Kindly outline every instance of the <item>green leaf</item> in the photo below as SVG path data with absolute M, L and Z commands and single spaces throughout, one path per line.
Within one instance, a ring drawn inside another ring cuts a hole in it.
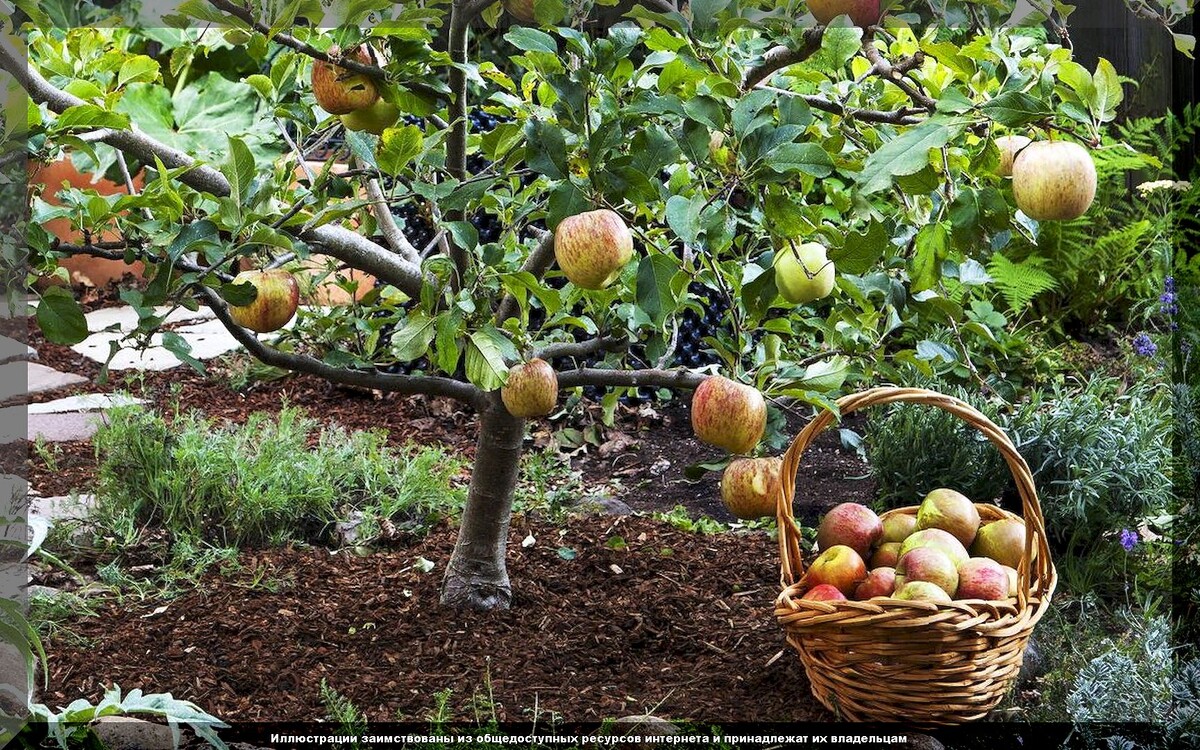
M 1176 49 L 1190 59 L 1194 59 L 1194 53 L 1196 45 L 1196 38 L 1194 35 L 1172 32 L 1172 35 Z
M 507 360 L 515 360 L 519 358 L 516 350 L 511 341 L 497 329 L 489 325 L 484 328 L 469 334 L 466 356 L 466 373 L 469 380 L 481 389 L 489 391 L 494 390 L 502 386 L 506 379 L 508 367 Z
M 461 354 L 459 339 L 462 320 L 462 314 L 457 308 L 438 315 L 436 326 L 435 344 L 438 368 L 449 375 L 455 373 Z
M 504 39 L 514 46 L 523 51 L 530 52 L 544 52 L 557 55 L 558 49 L 554 38 L 542 31 L 528 27 L 520 26 L 512 29 L 504 35 Z
M 62 287 L 49 287 L 41 296 L 37 309 L 36 317 L 39 327 L 49 342 L 70 346 L 81 342 L 88 337 L 87 323 L 83 311 L 71 293 Z
M 436 321 L 422 313 L 414 313 L 407 318 L 402 326 L 394 332 L 391 341 L 391 353 L 399 362 L 410 362 L 416 360 L 427 352 L 436 332 Z
M 715 27 L 717 23 L 716 15 L 730 5 L 731 0 L 691 0 L 690 7 L 695 26 L 699 29 L 710 29 Z
M 943 343 L 930 340 L 924 340 L 919 342 L 916 348 L 916 357 L 921 360 L 926 361 L 942 360 L 947 363 L 952 364 L 958 361 L 958 356 L 954 349 Z
M 202 374 L 206 373 L 206 368 L 202 362 L 193 356 L 191 346 L 187 340 L 174 331 L 165 331 L 162 335 L 162 346 L 180 360 Z
M 577 555 L 576 551 L 574 549 L 566 547 L 559 547 L 556 551 L 558 556 L 564 560 L 570 561 L 575 559 Z
M 873 221 L 864 233 L 852 232 L 848 234 L 842 247 L 831 250 L 829 256 L 839 272 L 855 275 L 862 275 L 875 266 L 891 245 L 891 238 L 885 226 L 880 221 Z
M 228 154 L 221 170 L 231 185 L 231 195 L 239 206 L 245 206 L 256 171 L 254 158 L 250 150 L 241 138 L 233 136 L 228 136 Z
M 267 76 L 260 74 L 252 74 L 245 79 L 245 82 L 253 88 L 263 99 L 270 100 L 274 99 L 276 92 L 275 87 L 271 79 Z
M 118 74 L 118 86 L 122 87 L 130 83 L 145 82 L 153 82 L 158 78 L 160 66 L 157 61 L 145 55 L 136 55 L 123 62 Z
M 1048 105 L 1043 101 L 1021 91 L 1009 91 L 997 96 L 982 106 L 981 111 L 992 120 L 1007 127 L 1014 128 L 1043 120 L 1049 117 L 1053 114 Z
M 682 241 L 689 244 L 696 243 L 700 230 L 700 214 L 707 200 L 701 194 L 690 200 L 683 196 L 676 195 L 668 199 L 665 210 L 665 215 L 669 226 Z
M 636 297 L 637 303 L 657 328 L 661 328 L 670 314 L 676 309 L 675 298 L 672 292 L 672 281 L 681 269 L 680 261 L 673 256 L 660 253 L 655 253 L 641 258 L 639 262 L 636 285 Z
M 829 176 L 833 172 L 834 164 L 830 156 L 820 145 L 812 143 L 787 143 L 773 150 L 768 157 L 767 165 L 780 173 L 799 172 L 821 178 Z
M 63 111 L 54 121 L 54 127 L 59 130 L 83 128 L 91 129 L 102 128 L 128 129 L 130 119 L 126 114 L 108 110 L 93 104 L 82 104 L 70 107 Z
M 942 223 L 924 225 L 918 233 L 915 240 L 915 253 L 911 263 L 910 274 L 913 293 L 929 289 L 936 285 L 940 277 L 941 262 L 949 255 L 950 230 Z
M 539 120 L 529 120 L 525 126 L 526 148 L 526 163 L 529 168 L 552 179 L 564 179 L 568 173 L 565 137 L 560 129 L 555 125 Z
M 388 128 L 383 131 L 376 154 L 376 160 L 379 168 L 387 174 L 394 177 L 399 175 L 422 150 L 423 146 L 423 134 L 419 127 L 411 125 L 398 128 Z
M 245 306 L 251 304 L 257 297 L 257 287 L 253 284 L 249 282 L 241 282 L 239 283 L 228 283 L 222 284 L 218 291 L 220 295 L 229 305 L 236 306 Z
M 889 188 L 894 177 L 915 174 L 930 164 L 930 150 L 941 148 L 961 134 L 965 127 L 965 121 L 958 118 L 948 118 L 935 115 L 925 122 L 915 126 L 883 145 L 868 158 L 863 170 L 858 176 L 859 187 L 864 194 L 870 194 Z
M 1101 58 L 1098 63 L 1093 79 L 1095 86 L 1095 98 L 1089 103 L 1092 114 L 1098 120 L 1102 122 L 1108 122 L 1115 119 L 1119 105 L 1123 101 L 1124 95 L 1120 79 L 1114 67 L 1107 59 Z

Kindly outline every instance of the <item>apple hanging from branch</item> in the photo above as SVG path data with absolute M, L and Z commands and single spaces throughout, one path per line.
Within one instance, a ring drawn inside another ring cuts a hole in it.
M 322 60 L 315 60 L 312 67 L 311 82 L 315 99 L 320 107 L 331 114 L 342 115 L 371 106 L 379 99 L 379 92 L 374 82 L 370 77 Z M 376 63 L 364 45 L 346 53 L 347 57 L 368 65 Z M 335 46 L 330 48 L 328 54 L 335 60 L 342 55 L 340 48 Z
M 539 358 L 533 358 L 527 362 L 510 367 L 506 384 L 501 388 L 501 398 L 507 410 L 514 416 L 522 418 L 541 417 L 551 414 L 557 405 L 558 392 L 557 377 L 552 367 L 545 361 Z
M 774 263 L 776 285 L 782 297 L 790 303 L 799 304 L 808 303 L 827 296 L 832 292 L 836 279 L 834 263 L 828 259 L 826 248 L 819 243 L 811 242 L 797 245 L 789 239 L 775 256 Z
M 766 428 L 767 414 L 765 399 L 757 389 L 720 376 L 713 376 L 706 379 L 695 391 L 692 398 L 691 417 L 694 434 L 703 442 L 739 454 L 751 453 L 761 440 Z
M 633 256 L 632 236 L 628 227 L 619 214 L 609 209 L 599 209 L 564 218 L 556 227 L 554 235 L 554 254 L 559 267 L 570 282 L 584 289 L 599 290 L 609 285 L 619 277 L 621 271 Z
M 880 0 L 809 0 L 808 5 L 809 10 L 820 24 L 827 25 L 840 15 L 847 15 L 856 26 L 865 27 L 879 23 L 880 17 Z
M 299 302 L 299 286 L 295 277 L 287 271 L 277 269 L 265 271 L 253 270 L 243 271 L 234 278 L 234 284 L 250 283 L 256 291 L 254 300 L 244 305 L 229 305 L 230 318 L 240 326 L 259 333 L 269 333 L 280 329 L 292 319 L 296 312 Z
M 764 458 L 739 458 L 730 463 L 723 472 L 720 486 L 722 499 L 727 508 L 735 517 L 745 520 L 776 516 L 777 500 L 780 492 L 782 459 L 778 457 Z
M 1015 158 L 1012 169 L 1012 187 L 1016 204 L 1027 216 L 1038 221 L 1069 221 L 1080 217 L 1089 209 L 1096 195 L 1097 177 L 1095 165 L 1090 155 L 1082 145 L 1066 141 L 1036 141 L 1027 145 Z
M 340 118 L 347 130 L 368 132 L 377 135 L 382 135 L 385 129 L 393 126 L 399 118 L 400 112 L 399 107 L 381 98 L 368 106 L 345 114 Z

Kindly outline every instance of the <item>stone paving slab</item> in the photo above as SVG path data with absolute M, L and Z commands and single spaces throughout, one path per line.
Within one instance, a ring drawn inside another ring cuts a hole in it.
M 31 394 L 51 391 L 84 384 L 88 382 L 87 378 L 71 373 L 63 373 L 36 362 L 14 362 L 0 366 L 0 400 L 6 400 L 26 393 Z
M 240 348 L 240 345 L 218 320 L 210 320 L 199 324 L 180 327 L 174 331 L 190 344 L 193 357 L 202 361 L 212 359 Z M 125 348 L 119 350 L 108 365 L 111 370 L 124 370 L 163 371 L 182 365 L 183 361 L 161 345 L 163 335 L 155 333 L 151 338 L 151 346 L 144 350 Z M 77 352 L 101 364 L 108 359 L 111 342 L 120 338 L 122 334 L 101 333 L 92 335 L 83 342 L 71 348 Z
M 41 403 L 28 405 L 28 414 L 55 414 L 75 412 L 97 411 L 126 406 L 145 404 L 146 400 L 118 393 L 119 394 L 88 394 L 72 396 Z
M 29 416 L 27 426 L 26 439 L 32 442 L 40 439 L 46 442 L 68 442 L 84 440 L 90 440 L 97 430 L 101 419 L 100 412 L 76 412 L 68 413 L 34 414 Z

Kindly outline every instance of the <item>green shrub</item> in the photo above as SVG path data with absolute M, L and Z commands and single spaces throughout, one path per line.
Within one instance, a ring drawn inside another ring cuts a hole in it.
M 169 424 L 161 415 L 136 407 L 110 411 L 110 420 L 93 438 L 99 462 L 98 513 L 117 528 L 156 522 L 178 537 L 196 537 L 220 546 L 276 544 L 292 541 L 317 541 L 326 537 L 335 522 L 358 510 L 369 525 L 386 520 L 401 529 L 420 530 L 441 516 L 461 510 L 464 492 L 450 483 L 462 464 L 437 448 L 391 449 L 381 432 L 350 432 L 337 427 L 322 428 L 296 408 L 286 408 L 275 417 L 254 413 L 243 426 L 218 425 L 195 411 L 176 415 Z

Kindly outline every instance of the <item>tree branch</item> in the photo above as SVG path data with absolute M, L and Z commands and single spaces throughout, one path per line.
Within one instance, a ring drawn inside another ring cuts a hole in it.
M 784 68 L 805 61 L 820 49 L 825 26 L 817 26 L 803 31 L 802 46 L 796 49 L 785 46 L 777 46 L 767 51 L 761 64 L 744 72 L 741 89 L 746 92 Z
M 320 247 L 323 252 L 375 276 L 415 297 L 419 296 L 425 281 L 419 268 L 385 248 L 344 227 L 327 225 L 296 232 L 285 228 L 303 241 Z M 100 140 L 147 163 L 153 163 L 155 156 L 168 168 L 187 168 L 179 177 L 179 181 L 197 190 L 221 197 L 231 195 L 231 185 L 217 169 L 199 163 L 188 154 L 132 130 L 111 129 Z M 0 67 L 12 75 L 36 103 L 45 103 L 54 113 L 60 113 L 73 106 L 84 104 L 83 100 L 55 87 L 33 69 L 8 39 L 0 39 Z
M 618 352 L 626 350 L 630 344 L 628 338 L 608 336 L 577 343 L 564 343 L 550 344 L 535 352 L 532 356 L 548 361 L 563 358 L 582 358 L 600 352 Z
M 364 180 L 365 189 L 372 206 L 372 212 L 388 245 L 394 250 L 402 255 L 411 263 L 419 267 L 421 263 L 421 258 L 419 252 L 408 240 L 398 226 L 385 196 L 377 179 L 371 177 Z
M 936 110 L 937 101 L 927 95 L 905 77 L 906 73 L 919 67 L 923 62 L 924 58 L 923 54 L 919 53 L 894 64 L 885 58 L 880 50 L 875 46 L 871 37 L 864 37 L 862 48 L 864 55 L 873 65 L 872 71 L 876 74 L 900 88 L 914 102 L 921 106 L 925 110 L 932 113 Z
M 866 122 L 906 125 L 919 124 L 921 120 L 913 116 L 925 110 L 905 107 L 888 111 L 847 107 L 841 103 L 816 95 L 803 94 L 785 89 L 759 83 L 757 88 L 803 100 L 812 108 L 850 119 Z
M 452 63 L 448 74 L 451 97 L 449 106 L 450 132 L 446 142 L 446 169 L 453 178 L 461 182 L 466 179 L 466 154 L 468 133 L 467 110 L 467 83 L 463 67 L 468 63 L 467 46 L 470 21 L 478 12 L 470 0 L 453 0 L 449 28 L 448 51 Z M 465 280 L 469 262 L 468 253 L 449 237 L 450 257 L 456 270 L 453 287 L 457 290 Z M 463 210 L 453 210 L 448 217 L 450 221 L 464 221 L 466 216 Z
M 554 235 L 550 232 L 541 232 L 539 243 L 531 252 L 522 266 L 520 271 L 531 273 L 535 278 L 540 280 L 548 269 L 553 265 L 555 259 L 554 252 Z M 501 326 L 506 321 L 517 314 L 517 299 L 508 293 L 502 300 L 497 309 L 495 320 L 496 326 Z
M 639 387 L 646 386 L 689 390 L 694 389 L 710 376 L 683 369 L 668 370 L 656 369 L 632 370 L 612 370 L 589 368 L 581 368 L 558 373 L 558 383 L 560 388 L 569 388 L 585 386 L 610 387 Z
M 126 248 L 133 248 L 138 254 L 141 261 L 154 261 L 157 257 L 152 257 L 140 247 L 127 242 L 110 242 L 103 242 L 79 245 L 59 243 L 52 245 L 53 250 L 66 253 L 70 255 L 82 255 L 116 261 L 124 261 L 126 257 Z M 205 274 L 213 274 L 223 282 L 229 282 L 233 280 L 233 276 L 215 269 L 202 267 L 181 257 L 172 264 L 174 268 L 189 272 Z
M 310 356 L 285 352 L 266 345 L 251 332 L 234 323 L 223 300 L 211 288 L 200 286 L 198 291 L 221 322 L 240 344 L 244 346 L 252 356 L 266 364 L 291 371 L 310 374 L 332 382 L 390 392 L 452 398 L 470 405 L 479 410 L 487 408 L 486 394 L 471 384 L 444 377 L 396 375 L 364 370 L 353 370 L 334 367 Z

